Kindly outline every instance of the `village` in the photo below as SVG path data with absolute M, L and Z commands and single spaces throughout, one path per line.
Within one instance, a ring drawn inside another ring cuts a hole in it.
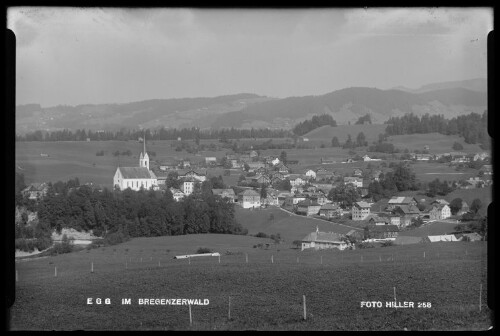
M 139 165 L 135 167 L 118 167 L 112 181 L 116 190 L 154 190 L 169 191 L 175 201 L 179 202 L 200 188 L 206 180 L 217 178 L 209 173 L 212 168 L 224 169 L 224 175 L 239 175 L 237 184 L 211 190 L 212 194 L 225 199 L 252 215 L 252 211 L 273 207 L 292 214 L 348 226 L 352 228 L 348 233 L 314 231 L 301 240 L 301 250 L 335 248 L 341 250 L 367 246 L 373 243 L 401 245 L 442 241 L 477 241 L 485 238 L 475 232 L 464 230 L 420 237 L 405 234 L 417 228 L 436 223 L 462 223 L 462 219 L 478 211 L 461 199 L 458 205 L 438 197 L 410 195 L 391 195 L 388 200 L 375 200 L 369 189 L 371 182 L 379 182 L 389 170 L 387 164 L 368 165 L 366 169 L 356 168 L 342 174 L 331 168 L 323 168 L 334 161 L 322 157 L 315 168 L 302 169 L 297 160 L 287 160 L 285 150 L 278 156 L 263 156 L 254 150 L 242 154 L 230 153 L 221 158 L 207 156 L 196 161 L 192 159 L 150 161 L 145 141 L 140 140 L 145 144 L 139 158 Z M 451 152 L 440 154 L 426 154 L 406 153 L 401 162 L 434 161 L 444 158 L 451 165 L 473 162 L 489 163 L 489 153 L 470 154 Z M 492 164 L 480 164 L 477 176 L 456 182 L 453 188 L 468 190 L 492 186 Z M 28 199 L 40 200 L 47 194 L 48 183 L 32 183 L 22 191 Z M 348 200 L 333 199 L 331 190 L 352 195 Z M 384 161 L 364 155 L 359 162 Z M 356 163 L 353 158 L 347 158 L 344 163 Z

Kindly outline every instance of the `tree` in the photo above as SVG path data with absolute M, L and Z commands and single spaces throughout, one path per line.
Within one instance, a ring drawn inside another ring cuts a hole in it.
M 463 150 L 463 146 L 462 144 L 458 142 L 454 142 L 453 147 L 452 145 L 453 150 Z
M 261 185 L 260 195 L 261 199 L 266 199 L 267 197 L 267 192 L 264 184 Z
M 482 203 L 480 199 L 477 198 L 473 200 L 471 206 L 470 205 L 470 209 L 473 213 L 477 214 L 478 212 L 482 207 Z
M 366 138 L 363 132 L 359 132 L 357 137 L 356 144 L 358 147 L 367 146 L 368 144 L 366 140 Z
M 294 240 L 292 243 L 294 247 L 295 246 L 296 248 L 300 248 L 302 244 L 302 241 L 298 240 Z
M 335 136 L 334 136 L 331 141 L 331 147 L 340 147 L 340 144 L 338 138 Z
M 452 215 L 455 215 L 462 207 L 462 199 L 460 198 L 454 198 L 450 203 L 450 207 Z
M 286 151 L 283 150 L 281 153 L 279 158 L 282 163 L 283 161 L 283 164 L 286 164 L 287 162 L 287 155 Z
M 331 201 L 340 203 L 344 207 L 349 207 L 353 205 L 353 203 L 357 201 L 360 197 L 359 191 L 352 185 L 348 184 L 349 185 L 342 185 L 331 189 L 327 197 Z
M 394 182 L 398 190 L 398 191 L 417 190 L 416 182 L 416 178 L 415 174 L 409 167 L 402 163 L 398 164 L 393 171 L 393 176 Z
M 353 142 L 350 134 L 348 134 L 348 137 L 344 145 L 343 144 L 343 148 L 347 149 L 350 148 L 354 148 L 354 144 Z

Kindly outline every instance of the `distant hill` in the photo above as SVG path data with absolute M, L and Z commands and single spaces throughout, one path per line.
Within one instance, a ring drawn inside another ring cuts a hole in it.
M 412 112 L 417 115 L 428 114 L 442 114 L 446 119 L 471 112 L 482 113 L 487 108 L 487 93 L 463 88 L 446 88 L 418 93 L 407 92 L 400 90 L 382 90 L 374 88 L 356 87 L 339 90 L 319 96 L 292 97 L 281 99 L 270 98 L 246 93 L 210 98 L 159 99 L 121 104 L 106 104 L 50 107 L 43 108 L 39 105 L 25 105 L 16 107 L 16 131 L 21 134 L 38 129 L 44 130 L 73 129 L 82 128 L 96 130 L 117 130 L 121 128 L 136 128 L 140 126 L 148 128 L 166 127 L 179 128 L 186 127 L 215 128 L 227 127 L 244 128 L 275 128 L 290 129 L 298 123 L 317 115 L 326 113 L 331 114 L 338 124 L 355 123 L 359 117 L 370 113 L 372 122 L 379 125 L 392 117 Z
M 459 81 L 452 81 L 436 83 L 428 84 L 421 87 L 417 89 L 412 89 L 401 86 L 396 87 L 392 88 L 395 90 L 399 90 L 411 93 L 421 93 L 436 90 L 448 89 L 457 88 L 462 88 L 473 91 L 482 92 L 487 92 L 487 80 L 483 78 L 472 79 Z
M 481 113 L 486 109 L 487 103 L 486 92 L 478 92 L 460 88 L 446 89 L 430 91 L 417 94 L 396 90 L 382 90 L 374 88 L 365 88 L 360 87 L 343 89 L 319 96 L 294 97 L 269 101 L 251 105 L 239 111 L 233 112 L 218 116 L 213 125 L 215 127 L 244 127 L 259 122 L 267 127 L 291 128 L 296 124 L 319 114 L 328 113 L 340 124 L 355 123 L 360 116 L 370 113 L 373 123 L 384 123 L 389 117 L 412 112 L 418 115 L 426 113 L 433 114 L 441 114 L 448 118 L 472 112 Z

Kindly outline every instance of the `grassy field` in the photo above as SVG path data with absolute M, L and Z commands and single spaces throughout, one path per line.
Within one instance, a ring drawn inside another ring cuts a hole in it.
M 466 144 L 463 138 L 456 136 L 449 136 L 438 133 L 431 133 L 427 134 L 415 134 L 391 136 L 388 138 L 388 142 L 393 143 L 395 147 L 403 150 L 407 148 L 411 152 L 418 150 L 423 150 L 425 145 L 429 146 L 429 153 L 443 153 L 455 151 L 451 148 L 455 142 L 461 143 L 464 149 L 459 151 L 467 153 L 476 153 L 484 151 L 478 145 Z
M 304 238 L 308 234 L 316 230 L 316 226 L 320 231 L 327 232 L 333 232 L 345 234 L 354 228 L 322 220 L 314 219 L 310 217 L 294 215 L 275 207 L 270 207 L 266 209 L 251 210 L 247 209 L 243 209 L 237 206 L 235 215 L 236 220 L 249 230 L 249 234 L 254 234 L 261 232 L 268 234 L 273 234 L 280 233 L 280 236 L 288 243 Z M 271 220 L 271 215 L 275 217 Z
M 353 141 L 356 141 L 356 138 L 360 132 L 363 132 L 367 140 L 370 145 L 373 141 L 377 141 L 379 134 L 384 134 L 388 125 L 382 124 L 374 124 L 370 125 L 340 125 L 336 127 L 324 126 L 318 128 L 304 135 L 307 138 L 311 141 L 324 143 L 329 146 L 333 137 L 336 136 L 341 144 L 345 142 L 350 134 Z
M 174 237 L 138 238 L 121 245 L 16 263 L 19 280 L 16 284 L 16 301 L 10 312 L 10 329 L 15 330 L 404 330 L 485 330 L 491 325 L 490 312 L 485 303 L 487 295 L 485 254 L 487 243 L 439 243 L 345 251 L 300 252 L 287 246 L 266 250 L 251 247 L 256 243 L 269 241 L 252 237 L 224 235 L 190 235 Z M 138 298 L 179 298 L 209 300 L 209 306 L 192 306 L 192 325 L 190 325 L 188 306 L 142 306 L 138 304 Z M 194 252 L 201 246 L 211 248 L 222 253 L 219 264 L 217 257 L 173 260 L 175 254 Z M 413 301 L 416 308 L 401 309 L 385 308 L 385 301 L 394 301 L 394 287 L 398 301 Z M 87 298 L 110 298 L 111 305 L 87 305 Z M 382 301 L 384 308 L 361 308 L 361 301 Z M 303 320 L 302 295 L 306 295 L 307 319 Z M 430 308 L 417 308 L 419 302 L 430 302 Z M 482 283 L 482 306 L 479 312 L 479 288 Z M 231 297 L 231 319 L 227 319 L 229 297 Z M 131 305 L 121 305 L 123 298 L 131 298 Z M 90 272 L 91 261 L 95 272 Z M 53 275 L 57 266 L 57 278 Z
M 458 225 L 458 223 L 442 222 L 432 222 L 418 228 L 410 230 L 400 232 L 399 235 L 404 236 L 420 237 L 424 237 L 432 235 L 440 235 L 449 234 L 456 231 L 454 228 Z
M 472 204 L 473 200 L 477 198 L 481 200 L 482 204 L 482 207 L 479 212 L 483 216 L 487 214 L 487 206 L 491 203 L 492 199 L 492 187 L 487 187 L 485 188 L 481 188 L 465 190 L 461 189 L 456 190 L 447 195 L 443 198 L 450 202 L 456 198 L 460 198 L 465 201 L 466 201 L 469 206 Z
M 457 171 L 454 166 L 450 167 L 449 165 L 435 162 L 416 162 L 411 165 L 411 169 L 415 172 L 417 179 L 423 182 L 429 182 L 434 180 L 438 178 L 442 181 L 447 180 L 445 181 L 464 180 L 468 179 L 471 177 L 476 177 L 478 173 L 478 170 L 467 168 Z

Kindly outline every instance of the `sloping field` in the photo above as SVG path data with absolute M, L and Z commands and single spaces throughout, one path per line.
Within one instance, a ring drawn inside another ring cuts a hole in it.
M 486 188 L 481 188 L 465 190 L 461 189 L 454 191 L 444 197 L 443 198 L 450 202 L 456 198 L 460 198 L 465 201 L 466 201 L 469 206 L 472 204 L 473 200 L 477 198 L 481 200 L 482 204 L 482 207 L 479 212 L 483 216 L 487 214 L 487 206 L 491 203 L 492 199 L 492 191 L 491 187 L 484 187 Z
M 15 330 L 404 330 L 485 330 L 491 325 L 490 312 L 485 303 L 487 295 L 485 254 L 487 243 L 439 243 L 345 251 L 300 252 L 292 249 L 255 249 L 248 247 L 255 241 L 267 241 L 250 237 L 223 235 L 191 235 L 180 237 L 141 238 L 116 246 L 16 263 L 19 280 L 16 284 L 16 301 L 10 312 L 10 329 Z M 222 255 L 219 263 L 217 257 L 208 257 L 174 260 L 175 251 L 192 251 L 202 244 L 208 247 L 212 244 L 217 244 Z M 206 305 L 148 305 L 139 305 L 139 299 L 192 299 L 209 300 Z M 414 308 L 400 309 L 386 307 L 386 302 L 414 302 Z M 382 308 L 360 307 L 363 301 L 381 301 Z M 303 320 L 303 295 L 306 295 L 307 319 Z M 109 299 L 111 304 L 96 304 L 96 298 Z M 481 284 L 483 302 L 479 311 L 479 293 Z M 122 299 L 131 299 L 130 304 L 122 304 Z M 224 254 L 224 250 L 231 250 L 231 255 Z M 89 272 L 93 262 L 94 272 Z M 229 319 L 229 296 L 231 305 Z M 89 297 L 94 304 L 88 304 Z
M 379 135 L 384 133 L 387 126 L 386 124 L 372 124 L 370 125 L 338 125 L 337 127 L 325 126 L 320 127 L 311 131 L 303 136 L 312 140 L 319 141 L 323 141 L 327 143 L 327 144 L 331 144 L 331 140 L 335 135 L 341 144 L 345 142 L 349 134 L 350 134 L 353 141 L 356 141 L 356 138 L 360 132 L 363 132 L 369 144 L 374 141 L 377 141 Z
M 419 134 L 401 135 L 391 136 L 388 138 L 388 142 L 393 143 L 395 147 L 403 150 L 407 148 L 411 152 L 418 150 L 423 150 L 425 145 L 429 146 L 429 153 L 444 153 L 454 151 L 452 147 L 455 142 L 459 142 L 465 148 L 459 152 L 472 153 L 484 152 L 478 145 L 468 144 L 465 143 L 463 138 L 455 135 L 445 135 L 438 133 L 430 133 L 428 134 Z
M 409 230 L 400 232 L 400 235 L 405 236 L 420 237 L 424 237 L 432 235 L 440 235 L 449 234 L 456 231 L 454 228 L 460 223 L 440 222 L 432 222 L 412 230 Z
M 236 207 L 236 220 L 249 230 L 249 234 L 254 234 L 261 232 L 268 234 L 274 234 L 279 233 L 286 243 L 291 244 L 292 241 L 301 239 L 311 232 L 316 231 L 316 226 L 320 231 L 327 232 L 332 232 L 345 234 L 355 228 L 309 217 L 291 214 L 276 207 L 270 207 L 266 209 L 252 210 Z
M 467 168 L 457 171 L 455 167 L 447 164 L 440 163 L 434 162 L 416 162 L 411 164 L 411 169 L 415 172 L 417 179 L 423 182 L 429 182 L 435 180 L 437 177 L 441 181 L 453 181 L 464 180 L 477 176 L 478 170 Z

